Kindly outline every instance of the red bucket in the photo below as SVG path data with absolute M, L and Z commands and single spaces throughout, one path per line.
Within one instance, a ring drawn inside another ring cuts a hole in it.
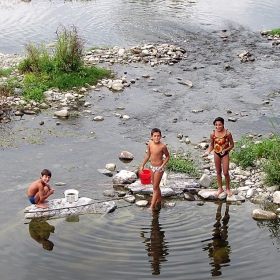
M 151 171 L 148 169 L 143 169 L 139 174 L 140 180 L 142 185 L 143 184 L 150 184 L 151 182 Z

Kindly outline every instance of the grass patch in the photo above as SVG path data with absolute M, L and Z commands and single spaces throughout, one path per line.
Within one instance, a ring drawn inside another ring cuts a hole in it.
M 268 34 L 275 35 L 280 35 L 280 28 L 276 28 L 278 29 L 273 29 L 268 31 Z
M 167 170 L 172 171 L 178 173 L 186 173 L 191 176 L 194 177 L 198 177 L 200 176 L 200 172 L 193 158 L 192 157 L 191 153 L 187 152 L 186 153 L 183 149 L 175 152 L 170 152 L 170 158 L 166 165 L 165 165 Z
M 12 73 L 13 69 L 12 68 L 8 68 L 6 69 L 0 69 L 0 77 L 7 77 Z
M 279 157 L 280 151 L 280 137 L 278 133 L 276 133 L 271 138 L 263 139 L 258 140 L 260 141 L 255 141 L 252 139 L 247 137 L 243 137 L 240 141 L 236 143 L 232 153 L 231 160 L 239 165 L 244 168 L 251 166 L 255 166 L 258 159 L 261 167 L 266 174 L 265 181 L 267 183 L 270 185 L 280 185 L 280 161 Z
M 81 87 L 86 84 L 95 85 L 99 79 L 110 76 L 111 72 L 107 69 L 99 68 L 93 66 L 89 67 L 84 64 L 84 53 L 83 49 L 84 45 L 84 41 L 78 34 L 77 29 L 73 26 L 67 30 L 64 26 L 60 26 L 56 32 L 57 38 L 57 42 L 53 48 L 48 48 L 44 45 L 37 45 L 26 44 L 27 57 L 19 65 L 20 72 L 24 74 L 23 85 L 23 92 L 26 100 L 32 99 L 39 102 L 45 101 L 44 91 L 50 88 L 56 88 L 60 90 L 69 90 L 75 87 Z

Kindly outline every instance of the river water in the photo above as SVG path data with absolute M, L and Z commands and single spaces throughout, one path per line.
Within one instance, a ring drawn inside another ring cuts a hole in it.
M 212 128 L 212 120 L 218 115 L 225 115 L 228 108 L 239 121 L 226 124 L 237 141 L 246 132 L 267 135 L 274 130 L 270 122 L 279 119 L 279 50 L 259 36 L 259 31 L 264 29 L 279 28 L 280 1 L 159 1 L 123 1 L 119 0 L 89 1 L 38 1 L 25 2 L 16 0 L 6 1 L 0 0 L 0 53 L 21 53 L 25 42 L 50 43 L 54 41 L 54 33 L 59 24 L 76 25 L 86 40 L 86 46 L 119 46 L 128 47 L 145 43 L 171 43 L 182 45 L 189 53 L 188 59 L 172 67 L 164 66 L 155 69 L 142 64 L 125 67 L 114 65 L 113 70 L 121 77 L 125 71 L 128 79 L 139 77 L 144 73 L 150 74 L 155 80 L 141 79 L 122 93 L 112 93 L 106 89 L 90 93 L 88 99 L 92 104 L 92 111 L 105 117 L 104 122 L 93 122 L 91 117 L 82 115 L 62 122 L 58 127 L 50 112 L 45 112 L 38 116 L 26 116 L 21 120 L 16 117 L 10 125 L 0 127 L 1 137 L 0 185 L 1 221 L 0 227 L 1 245 L 1 279 L 151 279 L 156 277 L 163 279 L 209 279 L 217 276 L 221 279 L 277 279 L 279 273 L 277 263 L 279 248 L 279 227 L 277 222 L 256 222 L 251 217 L 251 213 L 257 206 L 248 201 L 240 205 L 191 202 L 177 200 L 174 208 L 163 208 L 158 212 L 151 212 L 120 201 L 115 212 L 105 215 L 85 215 L 73 220 L 66 219 L 50 220 L 39 223 L 23 219 L 23 209 L 29 205 L 25 193 L 31 182 L 39 178 L 42 168 L 49 168 L 53 174 L 51 182 L 55 189 L 54 199 L 62 197 L 65 189 L 78 188 L 81 196 L 103 199 L 102 191 L 112 188 L 112 179 L 101 174 L 96 170 L 111 162 L 117 163 L 117 169 L 134 170 L 143 159 L 150 129 L 155 126 L 161 127 L 164 135 L 163 141 L 171 148 L 190 148 L 177 140 L 176 133 L 182 133 L 196 143 L 208 136 Z M 242 65 L 235 54 L 248 49 L 257 59 L 254 63 Z M 117 159 L 122 150 L 130 150 L 136 158 L 126 165 Z M 119 105 L 125 107 L 124 113 L 132 116 L 128 122 L 115 117 L 114 113 Z M 194 82 L 194 88 L 190 90 L 178 84 L 177 76 Z M 38 240 L 38 233 L 54 245 L 51 251 L 44 249 Z M 222 29 L 226 29 L 230 38 L 228 45 L 223 43 L 219 36 Z M 269 105 L 264 105 L 263 101 L 269 98 L 269 93 L 274 93 Z M 202 109 L 204 113 L 192 114 L 192 109 Z M 172 92 L 172 97 L 163 97 L 162 92 Z M 223 70 L 226 63 L 230 64 L 232 71 Z M 65 182 L 67 186 L 54 186 L 58 182 Z M 153 87 L 159 88 L 159 94 L 152 91 Z M 45 125 L 38 125 L 43 120 Z

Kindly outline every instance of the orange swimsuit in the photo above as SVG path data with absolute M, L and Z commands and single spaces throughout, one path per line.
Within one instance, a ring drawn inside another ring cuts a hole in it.
M 219 137 L 215 136 L 215 129 L 214 132 L 214 151 L 218 156 L 222 158 L 223 157 L 229 153 L 227 150 L 225 153 L 221 154 L 221 152 L 225 149 L 229 147 L 229 141 L 227 133 L 227 129 L 226 132 L 226 133 L 223 137 Z

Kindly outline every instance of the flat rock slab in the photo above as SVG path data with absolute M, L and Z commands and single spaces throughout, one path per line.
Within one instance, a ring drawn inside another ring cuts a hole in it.
M 146 195 L 153 194 L 153 188 L 152 184 L 141 184 L 141 182 L 139 180 L 133 183 L 126 187 L 134 194 L 141 194 Z M 165 186 L 160 186 L 162 197 L 164 197 L 177 196 L 184 192 L 183 191 L 182 189 L 172 188 L 171 186 L 167 185 Z
M 34 205 L 27 206 L 24 212 L 26 219 L 43 218 L 49 218 L 53 219 L 57 218 L 61 218 L 69 216 L 74 216 L 86 214 L 93 214 L 108 213 L 114 211 L 117 207 L 115 201 L 101 202 L 97 202 L 90 198 L 85 197 L 81 197 L 75 202 L 69 203 L 65 198 L 57 199 L 53 199 L 46 203 L 45 204 L 50 208 L 45 209 L 39 208 Z

